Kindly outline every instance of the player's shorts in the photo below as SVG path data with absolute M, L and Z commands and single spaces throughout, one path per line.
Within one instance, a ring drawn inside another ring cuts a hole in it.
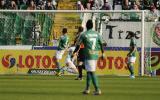
M 69 67 L 71 72 L 76 73 L 78 73 L 78 71 L 76 67 L 71 59 L 72 58 L 67 57 L 69 58 L 66 58 L 66 62 L 68 69 Z M 71 71 L 71 70 L 72 70 L 73 71 Z
M 68 63 L 72 62 L 71 58 L 69 57 L 66 58 L 66 63 Z
M 97 61 L 98 60 L 85 60 L 85 68 L 87 71 L 91 71 L 92 72 L 96 71 Z
M 58 60 L 62 59 L 63 53 L 64 55 L 65 50 L 57 50 L 56 53 L 56 59 L 58 59 Z
M 135 63 L 136 59 L 136 57 L 131 56 L 133 57 L 128 57 L 128 63 Z
M 69 66 L 68 67 L 76 69 L 76 67 L 73 62 L 69 59 L 66 59 L 66 64 L 67 62 Z

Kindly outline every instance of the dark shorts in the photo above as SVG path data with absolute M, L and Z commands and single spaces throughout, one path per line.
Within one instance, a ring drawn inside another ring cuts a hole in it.
M 85 58 L 84 52 L 83 49 L 80 49 L 78 53 L 77 60 L 80 61 L 84 62 Z

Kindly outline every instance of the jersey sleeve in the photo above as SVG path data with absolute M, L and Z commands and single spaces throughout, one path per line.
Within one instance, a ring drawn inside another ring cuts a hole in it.
M 67 46 L 69 42 L 69 38 L 67 36 L 65 40 L 65 45 Z
M 131 46 L 136 46 L 136 40 L 132 38 L 131 41 Z
M 103 43 L 102 35 L 101 37 L 98 33 L 98 41 L 101 46 Z
M 82 43 L 84 36 L 84 34 L 81 34 L 77 39 L 76 45 L 80 45 Z
M 58 49 L 59 50 L 63 50 L 67 48 L 68 46 L 69 39 L 68 36 L 61 36 L 59 40 Z

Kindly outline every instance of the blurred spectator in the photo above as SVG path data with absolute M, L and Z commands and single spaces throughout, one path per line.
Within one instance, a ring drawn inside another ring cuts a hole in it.
M 57 9 L 57 4 L 56 0 L 52 0 L 52 4 L 54 9 Z
M 113 10 L 122 10 L 122 0 L 113 0 Z
M 130 3 L 129 1 L 131 0 L 123 0 L 122 5 L 122 9 L 125 10 L 129 10 L 130 8 L 131 1 Z
M 32 34 L 32 38 L 36 40 L 34 41 L 37 41 L 39 43 L 40 41 L 41 30 L 41 26 L 38 21 L 36 24 L 35 22 L 35 27 L 33 29 Z M 37 44 L 39 45 L 41 44 L 39 44 Z
M 94 8 L 94 0 L 88 0 L 88 3 L 90 3 L 90 8 L 92 9 L 93 6 Z
M 44 10 L 45 8 L 45 2 L 44 4 L 43 0 L 39 0 L 38 4 L 36 8 L 39 10 Z
M 40 7 L 41 10 L 45 10 L 45 4 L 43 3 Z
M 43 1 L 42 0 L 35 0 L 35 4 L 38 5 L 39 3 L 39 1 Z
M 135 21 L 140 19 L 140 17 L 138 13 L 132 12 L 130 14 L 130 20 L 131 20 Z M 138 5 L 135 3 L 133 4 L 135 5 L 131 5 L 131 10 L 140 10 Z
M 124 0 L 122 1 L 122 8 L 123 10 L 130 10 L 130 9 L 133 9 L 133 7 L 135 4 L 138 5 L 139 8 L 143 8 L 141 7 L 142 5 L 140 5 L 141 3 L 140 2 L 141 0 Z M 142 2 L 144 2 L 142 1 Z M 143 4 L 143 3 L 142 4 Z
M 131 10 L 140 10 L 139 6 L 136 4 L 135 4 L 131 6 Z
M 84 10 L 84 8 L 81 2 L 82 1 L 77 1 L 77 10 Z M 80 19 L 83 20 L 83 14 L 85 13 L 80 13 Z
M 139 10 L 143 10 L 143 0 L 136 0 L 136 2 L 135 2 L 139 9 Z
M 158 21 L 158 15 L 159 17 L 158 11 L 155 6 L 153 2 L 150 6 L 150 11 L 148 12 L 148 16 L 146 17 L 147 21 Z
M 157 3 L 157 9 L 160 10 L 160 0 L 158 0 Z
M 150 7 L 151 2 L 148 0 L 144 0 L 143 2 L 144 10 L 151 8 Z
M 94 7 L 94 0 L 85 0 L 88 1 L 84 3 L 84 8 L 88 10 L 92 10 L 92 7 Z
M 95 8 L 97 9 L 101 9 L 104 4 L 104 0 L 95 0 Z
M 11 0 L 11 5 L 10 3 L 9 9 L 13 9 L 14 10 L 18 9 L 18 8 L 14 0 Z
M 81 2 L 82 1 L 77 1 L 77 10 L 84 10 L 84 8 Z
M 29 3 L 29 5 L 27 9 L 28 10 L 35 10 L 36 8 L 36 6 L 33 0 L 31 0 Z
M 101 9 L 102 10 L 112 10 L 112 6 L 113 5 L 109 4 L 108 0 L 106 0 L 104 4 Z
M 142 0 L 129 0 L 129 8 L 130 10 L 133 9 L 134 5 L 137 5 L 140 10 L 142 8 L 141 5 L 140 1 Z
M 4 0 L 0 0 L 0 9 L 6 9 L 7 8 Z
M 154 3 L 154 4 L 157 9 L 157 4 L 159 0 L 153 0 L 152 3 Z
M 86 4 L 86 8 L 84 9 L 91 10 L 91 4 L 89 2 Z
M 21 3 L 19 7 L 19 9 L 27 10 L 26 9 L 28 8 L 27 4 L 28 3 L 24 1 L 22 2 Z
M 47 10 L 54 10 L 55 9 L 52 4 L 51 1 L 48 1 L 45 8 Z

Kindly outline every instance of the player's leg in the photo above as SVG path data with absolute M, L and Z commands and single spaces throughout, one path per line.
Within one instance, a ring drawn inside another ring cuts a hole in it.
M 64 50 L 58 50 L 56 53 L 55 59 L 55 63 L 57 68 L 57 75 L 61 74 L 60 73 L 61 65 L 60 67 L 60 62 L 59 61 L 61 60 L 64 53 Z
M 91 74 L 88 70 L 87 72 L 86 79 L 86 86 L 84 92 L 83 90 L 83 94 L 89 94 L 90 92 L 90 88 L 91 78 Z
M 82 69 L 84 68 L 82 68 L 84 65 L 82 61 L 78 61 L 77 67 L 78 71 L 78 78 L 77 76 L 76 80 L 82 80 L 83 75 L 82 74 Z
M 83 94 L 89 94 L 90 92 L 90 88 L 91 78 L 91 74 L 88 70 L 87 72 L 86 79 L 86 87 L 84 91 L 83 90 Z
M 69 56 L 66 57 L 66 61 L 65 64 L 66 62 L 66 67 L 63 68 L 65 68 L 65 72 L 66 70 L 67 72 L 77 74 L 78 72 L 78 71 L 74 63 L 75 59 L 76 58 L 72 58 Z
M 85 60 L 85 65 L 87 72 L 87 79 L 89 75 L 90 77 L 89 76 L 90 80 L 92 80 L 92 82 L 94 86 L 95 90 L 94 94 L 96 95 L 100 95 L 101 94 L 101 90 L 100 90 L 97 77 L 95 73 L 96 70 L 97 60 L 87 60 L 86 62 Z M 89 83 L 91 81 L 88 80 L 86 81 Z M 89 89 L 87 87 L 86 85 L 86 89 Z M 88 84 L 87 84 L 87 85 L 88 85 Z
M 79 74 L 78 75 L 76 79 L 77 80 L 82 80 L 83 78 L 83 69 L 85 68 L 84 61 L 85 57 L 84 54 L 84 50 L 81 48 L 78 53 L 77 60 L 77 66 Z
M 87 71 L 86 80 L 86 86 L 84 92 L 83 90 L 83 94 L 89 94 L 90 92 L 90 88 L 91 78 L 91 74 L 89 70 L 85 70 Z M 87 61 L 83 62 L 85 63 L 85 66 L 89 66 L 88 65 Z
M 60 72 L 61 68 L 60 66 L 59 59 L 56 59 L 55 63 L 57 68 L 56 73 L 57 71 L 56 75 L 59 76 L 60 76 Z
M 61 69 L 60 68 L 59 58 L 58 60 L 56 57 L 55 62 L 57 69 Z
M 130 62 L 130 64 L 129 62 L 127 66 L 130 73 L 130 75 L 134 75 L 134 72 L 133 63 Z
M 65 70 L 71 73 L 78 74 L 78 71 L 76 67 L 72 61 L 67 61 L 66 64 L 67 70 Z
M 130 57 L 128 57 L 127 67 L 130 73 L 130 76 L 133 72 L 133 68 L 130 67 L 131 63 L 130 61 Z
M 90 60 L 89 65 L 90 63 L 91 69 L 90 68 L 91 74 L 91 76 L 92 82 L 94 86 L 95 90 L 94 94 L 96 95 L 100 95 L 101 94 L 101 90 L 100 90 L 97 77 L 95 72 L 96 70 L 97 60 Z
M 135 78 L 134 73 L 134 64 L 136 60 L 136 57 L 130 57 L 128 58 L 128 62 L 127 66 L 129 70 L 130 74 L 130 78 Z

